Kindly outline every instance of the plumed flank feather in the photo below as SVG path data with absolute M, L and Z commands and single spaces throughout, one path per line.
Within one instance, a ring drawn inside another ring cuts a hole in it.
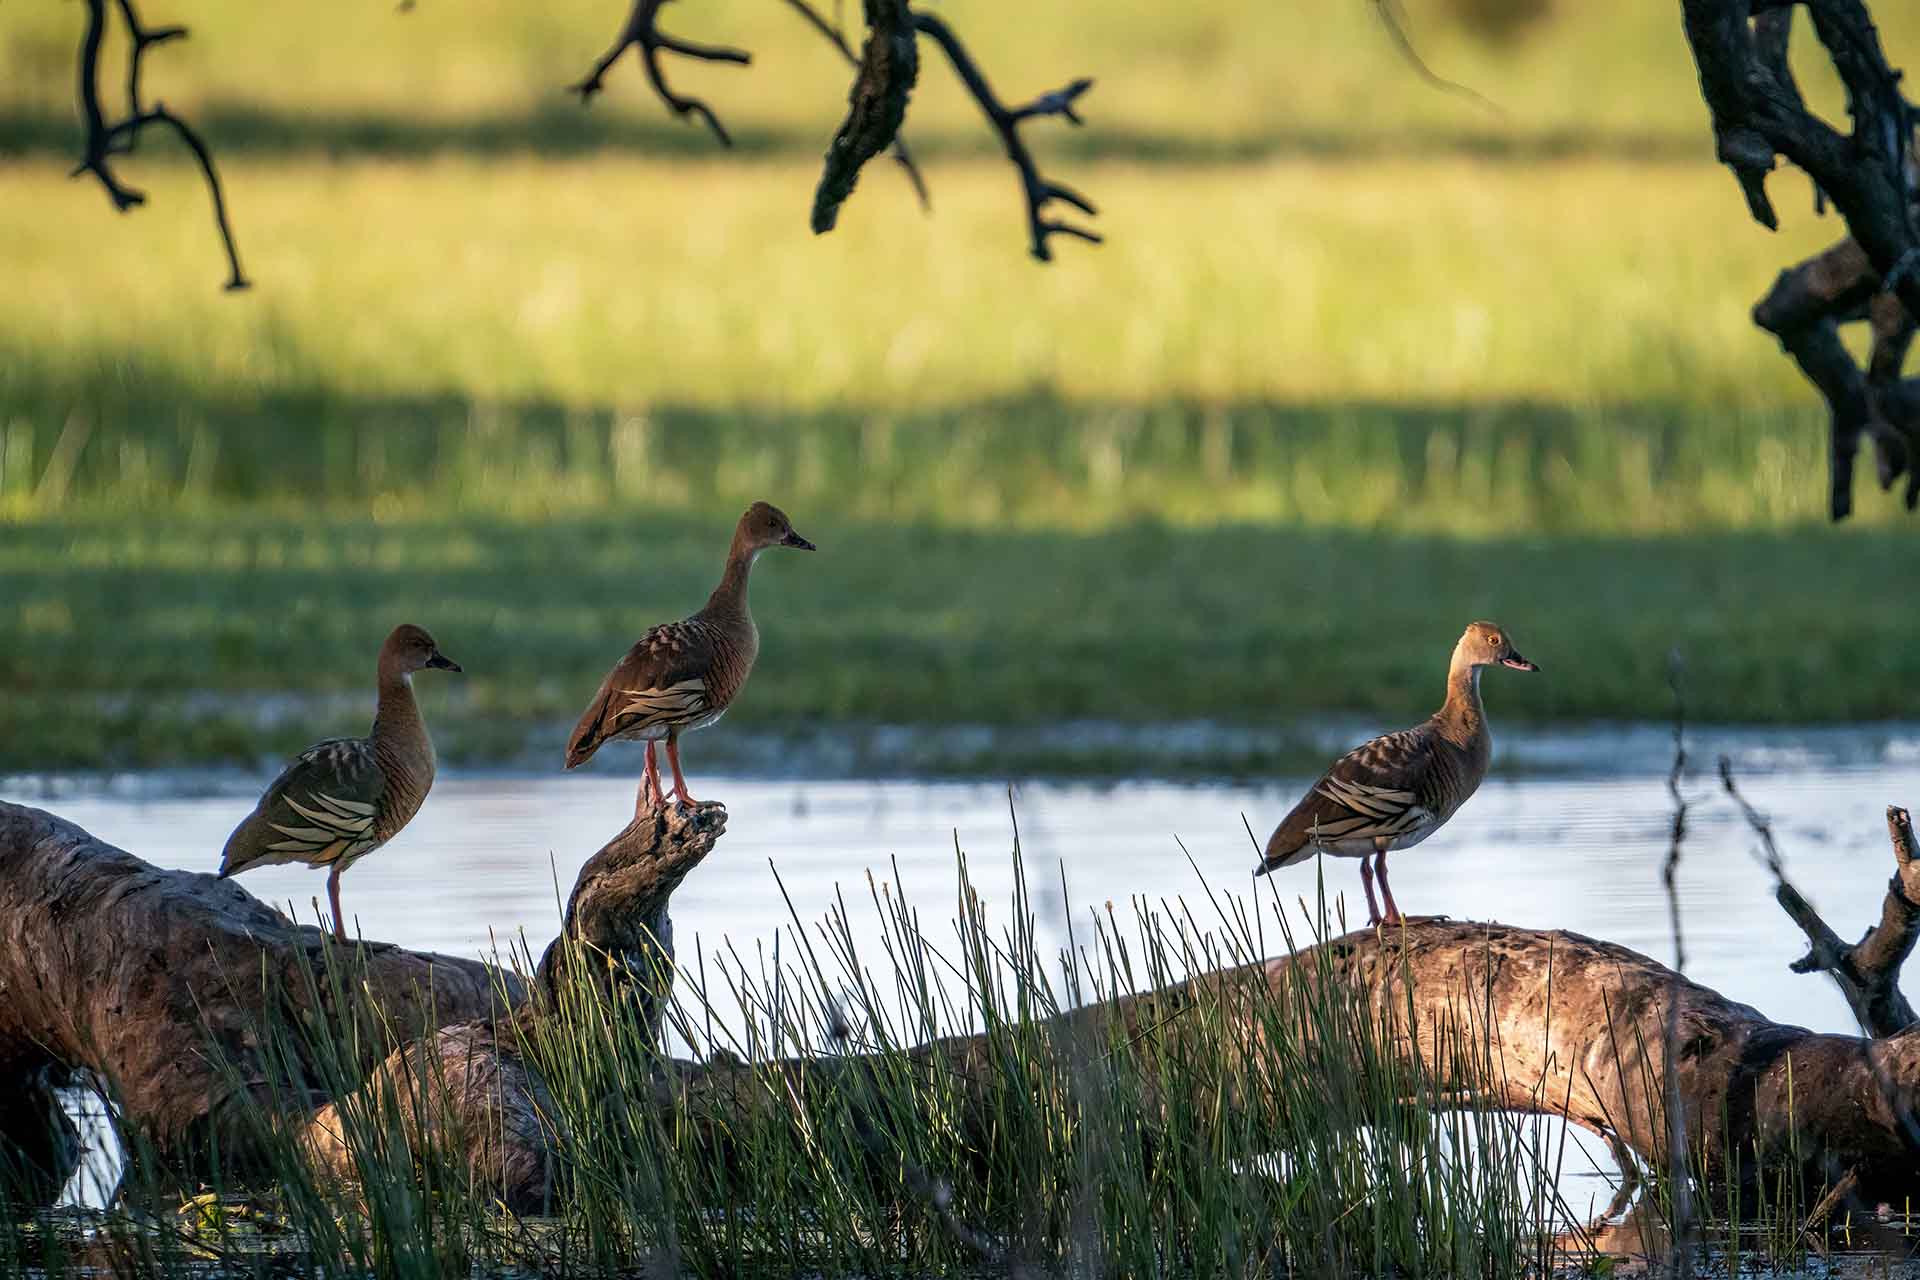
M 1375 738 L 1339 759 L 1285 818 L 1271 836 L 1256 874 L 1305 861 L 1320 850 L 1341 855 L 1370 852 L 1382 842 L 1392 849 L 1419 842 L 1445 822 L 1474 791 L 1485 771 L 1486 749 L 1481 743 L 1461 746 L 1442 733 L 1438 716 L 1417 727 Z
M 315 865 L 351 862 L 385 841 L 378 819 L 389 788 L 373 743 L 366 739 L 339 739 L 322 742 L 300 754 L 271 784 L 252 813 L 236 828 L 226 845 L 219 875 L 224 878 L 254 866 L 293 862 Z
M 758 645 L 750 620 L 710 618 L 703 613 L 686 620 L 655 626 L 642 637 L 604 679 L 569 740 L 565 764 L 571 769 L 587 761 L 603 743 L 615 739 L 663 739 L 671 733 L 700 727 L 718 718 L 744 683 Z

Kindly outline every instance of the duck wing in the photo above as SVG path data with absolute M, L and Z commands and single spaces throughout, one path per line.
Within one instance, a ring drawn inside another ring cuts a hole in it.
M 711 707 L 707 682 L 718 650 L 713 628 L 697 618 L 652 627 L 607 674 L 569 739 L 565 767 L 573 768 L 587 761 L 602 744 L 616 737 L 638 736 L 697 719 Z
M 1444 820 L 1433 795 L 1436 765 L 1436 728 L 1431 723 L 1376 737 L 1340 758 L 1282 821 L 1269 840 L 1255 875 L 1307 859 L 1316 849 L 1337 842 L 1372 840 L 1400 841 Z
M 362 738 L 325 740 L 301 753 L 271 784 L 251 814 L 236 827 L 225 847 L 219 875 L 222 879 L 254 866 L 296 862 L 314 866 L 353 861 L 382 842 L 376 830 L 388 784 L 369 740 Z

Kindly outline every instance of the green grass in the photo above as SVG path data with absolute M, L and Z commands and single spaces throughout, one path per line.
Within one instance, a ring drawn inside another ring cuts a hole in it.
M 1821 248 L 1838 229 L 1794 208 L 1795 177 L 1775 180 L 1788 226 L 1772 237 L 1749 225 L 1735 184 L 1717 167 L 1660 156 L 1506 160 L 1379 147 L 1334 160 L 1238 161 L 1226 130 L 1208 164 L 1092 151 L 1050 162 L 1103 203 L 1107 246 L 1068 245 L 1046 269 L 1025 259 L 1012 174 L 992 160 L 939 157 L 934 214 L 923 218 L 896 174 L 875 171 L 833 236 L 804 234 L 811 158 L 470 155 L 378 160 L 246 152 L 228 174 L 254 293 L 224 296 L 203 194 L 184 165 L 130 160 L 154 202 L 125 219 L 34 151 L 3 171 L 15 198 L 0 210 L 0 639 L 0 768 L 264 759 L 363 721 L 368 654 L 402 616 L 430 626 L 473 672 L 432 706 L 443 744 L 459 760 L 552 759 L 558 731 L 638 629 L 701 602 L 733 514 L 757 496 L 779 500 L 828 551 L 763 574 L 764 667 L 728 723 L 823 733 L 862 723 L 1038 725 L 1080 716 L 1145 724 L 1200 716 L 1262 726 L 1336 711 L 1405 720 L 1430 708 L 1447 647 L 1467 619 L 1489 613 L 1515 629 L 1550 671 L 1492 694 L 1500 722 L 1664 716 L 1666 653 L 1688 651 L 1698 715 L 1769 723 L 1920 715 L 1911 649 L 1877 603 L 1912 521 L 1863 477 L 1853 524 L 1824 529 L 1824 416 L 1814 395 L 1746 313 L 1783 264 Z M 431 62 L 482 98 L 511 80 L 475 72 L 541 47 L 466 21 L 486 49 Z M 361 75 L 407 53 L 394 45 L 341 61 L 334 105 L 385 109 Z M 1018 753 L 939 768 L 1108 769 L 1114 762 Z M 1175 36 L 1135 15 L 1100 31 L 1144 58 Z M 507 107 L 446 90 L 449 125 Z M 1620 17 L 1620 48 L 1654 48 L 1652 18 Z M 11 39 L 71 15 L 23 13 Z M 1523 62 L 1591 19 L 1572 13 Z M 1178 65 L 1210 66 L 1193 35 Z M 271 33 L 235 8 L 248 41 Z
M 1747 222 L 1738 188 L 1718 167 L 1583 161 L 1519 167 L 1456 159 L 1205 167 L 1072 166 L 1060 173 L 1102 202 L 1107 246 L 1070 245 L 1045 269 L 1026 258 L 1017 185 L 1007 166 L 977 161 L 942 167 L 933 215 L 923 217 L 895 174 L 873 173 L 835 234 L 812 238 L 802 222 L 814 174 L 806 162 L 666 163 L 613 159 L 264 164 L 233 174 L 231 196 L 255 293 L 225 295 L 203 193 L 181 166 L 130 166 L 129 177 L 152 178 L 152 204 L 125 218 L 56 172 L 13 166 L 0 216 L 0 266 L 11 286 L 0 320 L 0 420 L 32 423 L 44 449 L 71 415 L 116 432 L 213 425 L 257 405 L 296 441 L 331 416 L 366 426 L 382 400 L 443 399 L 471 404 L 474 427 L 512 426 L 520 402 L 639 418 L 676 405 L 747 410 L 775 422 L 792 410 L 834 408 L 875 416 L 1044 395 L 1125 406 L 1168 402 L 1464 406 L 1530 401 L 1604 422 L 1621 406 L 1689 406 L 1737 437 L 1742 410 L 1818 414 L 1817 400 L 1747 313 L 1784 264 L 1830 244 L 1837 222 L 1800 216 L 1774 237 Z M 1779 178 L 1783 208 L 1799 179 Z
M 1709 719 L 1791 721 L 1920 716 L 1920 663 L 1901 616 L 1879 604 L 1888 564 L 1903 559 L 1909 534 L 1815 531 L 1668 536 L 1380 534 L 1240 524 L 1198 529 L 1135 522 L 1092 531 L 1007 531 L 851 521 L 830 510 L 795 502 L 794 517 L 823 551 L 764 561 L 753 592 L 765 643 L 754 680 L 716 739 L 756 726 L 832 734 L 832 725 L 865 722 L 1039 724 L 1078 717 L 1150 723 L 1199 717 L 1263 726 L 1334 711 L 1410 721 L 1438 704 L 1446 654 L 1466 620 L 1489 615 L 1510 626 L 1543 675 L 1489 677 L 1495 723 L 1667 714 L 1666 657 L 1676 646 L 1689 656 L 1692 713 Z M 609 665 L 647 622 L 691 610 L 712 586 L 728 527 L 723 518 L 661 515 L 383 520 L 225 514 L 151 519 L 68 515 L 11 526 L 0 543 L 0 767 L 22 769 L 262 759 L 331 731 L 364 730 L 373 655 L 385 630 L 401 619 L 425 623 L 468 674 L 421 682 L 439 741 L 456 760 L 557 759 L 563 733 Z M 997 774 L 1004 759 L 945 762 Z M 336 695 L 316 704 L 285 695 Z

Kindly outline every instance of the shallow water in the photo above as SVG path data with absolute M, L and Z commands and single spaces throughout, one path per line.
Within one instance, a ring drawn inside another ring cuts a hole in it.
M 1886 805 L 1920 800 L 1920 753 L 1911 734 L 1704 731 L 1688 744 L 1699 768 L 1682 787 L 1694 805 L 1679 878 L 1689 975 L 1776 1018 L 1821 1030 L 1853 1031 L 1847 1007 L 1825 979 L 1788 973 L 1805 942 L 1774 902 L 1748 826 L 1721 793 L 1710 763 L 1722 749 L 1735 752 L 1744 793 L 1772 818 L 1791 876 L 1844 937 L 1875 921 L 1892 863 L 1883 818 Z M 775 865 L 802 921 L 820 920 L 843 891 L 870 966 L 880 960 L 867 871 L 904 889 L 934 938 L 952 936 L 956 836 L 995 921 L 1004 921 L 1012 883 L 1009 796 L 1005 784 L 695 776 L 697 793 L 729 805 L 728 834 L 674 896 L 673 915 L 681 962 L 713 957 L 726 937 L 747 958 L 793 922 L 768 863 Z M 1576 772 L 1494 777 L 1440 835 L 1392 860 L 1394 890 L 1404 910 L 1580 931 L 1671 961 L 1673 950 L 1660 874 L 1671 818 L 1659 734 L 1633 729 L 1585 743 Z M 619 760 L 583 777 L 443 773 L 422 813 L 399 839 L 349 871 L 342 884 L 346 910 L 364 936 L 469 956 L 523 935 L 536 954 L 556 931 L 561 896 L 583 862 L 631 813 L 632 777 Z M 1262 837 L 1311 780 L 1302 776 L 1259 787 L 1208 787 L 1136 781 L 1105 785 L 1022 783 L 1012 795 L 1045 949 L 1065 940 L 1060 878 L 1077 921 L 1109 900 L 1186 898 L 1203 924 L 1215 918 L 1177 836 L 1215 890 L 1248 891 L 1254 854 L 1241 815 Z M 250 807 L 262 778 L 173 773 L 120 779 L 0 779 L 0 798 L 42 805 L 159 865 L 212 872 L 228 831 Z M 324 887 L 321 872 L 279 866 L 247 873 L 245 887 L 308 920 Z M 1327 861 L 1328 894 L 1345 893 L 1349 921 L 1365 918 L 1354 861 Z M 1274 877 L 1287 900 L 1315 894 L 1311 863 Z M 1553 737 L 1517 746 L 1532 769 L 1551 768 Z M 1576 1205 L 1607 1198 L 1598 1182 L 1565 1188 Z

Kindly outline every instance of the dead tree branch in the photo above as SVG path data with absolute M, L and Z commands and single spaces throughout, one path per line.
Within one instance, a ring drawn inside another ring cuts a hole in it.
M 1736 176 L 1755 221 L 1776 230 L 1779 220 L 1764 184 L 1781 156 L 1802 169 L 1842 214 L 1852 238 L 1784 273 L 1753 313 L 1757 324 L 1774 334 L 1827 401 L 1830 413 L 1830 515 L 1837 521 L 1851 513 L 1854 460 L 1862 433 L 1874 439 L 1882 489 L 1906 473 L 1908 509 L 1920 503 L 1920 415 L 1912 412 L 1920 393 L 1908 393 L 1899 379 L 1920 301 L 1920 178 L 1913 152 L 1915 113 L 1900 91 L 1900 73 L 1890 68 L 1863 0 L 1805 0 L 1817 34 L 1845 86 L 1853 131 L 1844 135 L 1807 110 L 1787 62 L 1795 0 L 1681 0 L 1685 25 L 1714 129 L 1718 156 Z M 1875 357 L 1864 375 L 1838 338 L 1838 323 L 1872 318 L 1875 328 Z
M 748 65 L 752 56 L 745 51 L 729 47 L 704 45 L 677 38 L 660 31 L 657 24 L 658 12 L 670 0 L 636 0 L 616 40 L 581 81 L 570 87 L 586 105 L 604 86 L 604 77 L 610 68 L 629 47 L 638 48 L 642 66 L 655 93 L 674 115 L 682 118 L 696 116 L 704 120 L 723 146 L 731 146 L 731 137 L 712 110 L 700 99 L 676 94 L 666 82 L 659 59 L 662 50 L 698 60 Z
M 849 98 L 849 113 L 830 144 L 816 194 L 810 223 L 816 235 L 833 229 L 840 207 L 852 191 L 864 164 L 896 139 L 918 72 L 917 39 L 906 0 L 865 0 L 868 35 Z
M 1027 208 L 1031 255 L 1039 261 L 1051 261 L 1050 236 L 1062 234 L 1101 244 L 1103 237 L 1093 231 L 1046 216 L 1046 207 L 1057 199 L 1090 216 L 1098 216 L 1094 205 L 1073 189 L 1042 177 L 1019 131 L 1019 125 L 1034 117 L 1059 116 L 1076 126 L 1084 123 L 1074 109 L 1076 100 L 1094 86 L 1091 78 L 1078 78 L 1060 90 L 1043 94 L 1021 107 L 1009 108 L 999 99 L 955 33 L 943 20 L 925 13 L 913 14 L 916 29 L 932 38 L 942 47 L 957 74 L 999 135 L 1007 155 L 1020 174 Z
M 106 0 L 87 0 L 87 20 L 78 57 L 78 92 L 85 133 L 83 157 L 70 176 L 93 174 L 118 210 L 124 213 L 145 203 L 145 194 L 121 181 L 111 166 L 114 157 L 135 151 L 141 131 L 154 125 L 169 129 L 192 151 L 208 187 L 216 223 L 228 262 L 229 275 L 225 288 L 232 291 L 248 288 L 227 211 L 223 187 L 209 149 L 195 128 L 158 101 L 147 108 L 140 94 L 144 59 L 150 49 L 188 35 L 185 26 L 147 27 L 140 19 L 133 0 L 114 0 L 129 36 L 126 115 L 109 121 L 99 90 L 100 57 L 110 19 Z
M 1920 938 L 1920 862 L 1915 861 L 1915 838 L 1907 810 L 1889 806 L 1885 816 L 1897 865 L 1883 901 L 1880 920 L 1855 944 L 1846 944 L 1787 878 L 1768 819 L 1751 805 L 1738 790 L 1727 758 L 1720 758 L 1722 785 L 1760 841 L 1764 859 L 1775 881 L 1776 901 L 1808 938 L 1809 952 L 1789 966 L 1794 973 L 1827 973 L 1845 997 L 1861 1029 L 1870 1036 L 1884 1037 L 1906 1030 L 1920 1020 L 1898 985 L 1900 972 Z
M 862 85 L 870 74 L 862 55 L 856 55 L 838 28 L 828 21 L 805 0 L 785 0 L 809 25 L 831 43 L 859 74 L 850 95 L 850 103 L 857 112 Z M 891 153 L 911 183 L 923 210 L 932 208 L 929 191 L 904 138 L 898 134 L 899 120 L 893 123 Z M 814 220 L 816 233 L 831 228 L 832 219 L 825 228 L 820 226 L 820 198 L 817 194 Z M 908 77 L 900 93 L 900 110 L 904 116 L 905 98 L 912 86 L 912 77 Z M 866 57 L 873 57 L 874 40 L 880 34 L 876 28 L 869 36 Z M 853 184 L 853 175 L 848 175 L 845 194 L 850 194 Z M 917 73 L 917 50 L 899 55 L 913 58 Z M 854 123 L 852 114 L 842 128 L 842 135 Z M 830 150 L 828 166 L 833 164 L 833 154 Z M 822 185 L 824 189 L 827 179 L 823 174 Z M 840 140 L 838 135 L 835 140 L 836 147 Z

